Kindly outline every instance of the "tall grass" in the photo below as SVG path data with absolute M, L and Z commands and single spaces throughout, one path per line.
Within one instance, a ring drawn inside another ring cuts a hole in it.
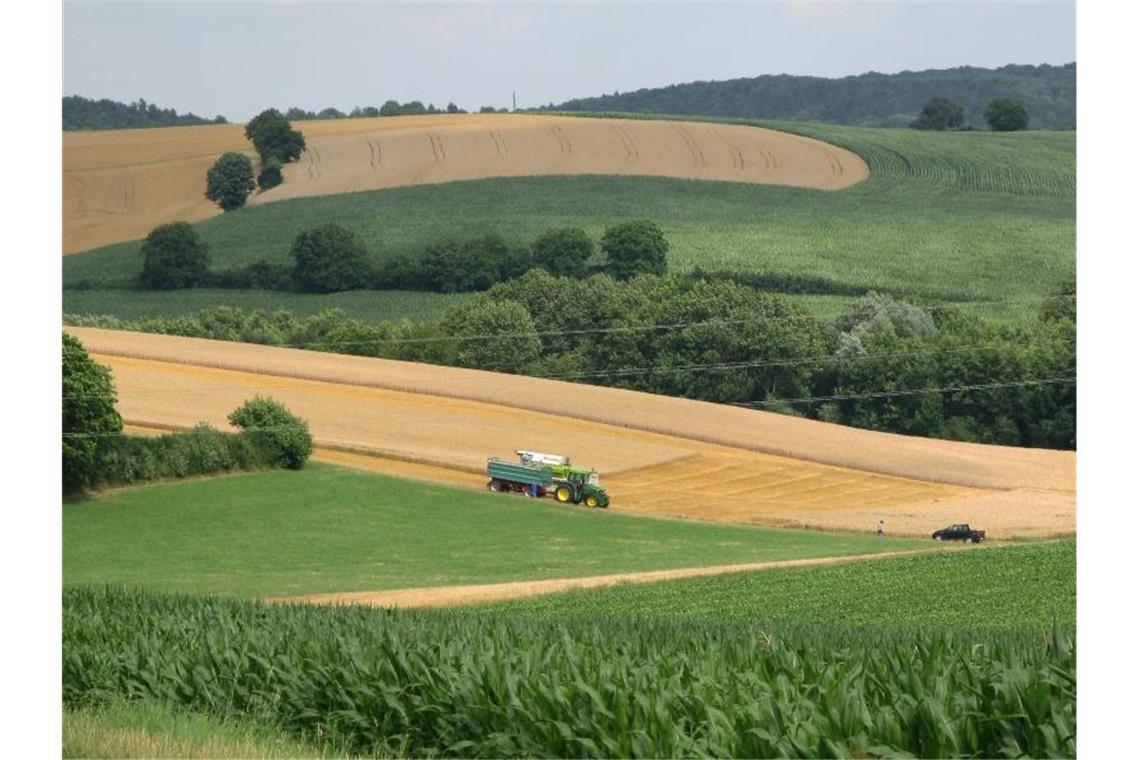
M 156 698 L 219 716 L 258 715 L 301 737 L 327 739 L 356 753 L 483 756 L 824 757 L 901 755 L 1015 757 L 1075 754 L 1075 648 L 1071 629 L 1000 635 L 857 632 L 829 626 L 774 627 L 611 621 L 553 624 L 459 613 L 397 613 L 355 608 L 270 607 L 255 603 L 91 589 L 64 591 L 64 702 L 76 706 L 117 696 Z

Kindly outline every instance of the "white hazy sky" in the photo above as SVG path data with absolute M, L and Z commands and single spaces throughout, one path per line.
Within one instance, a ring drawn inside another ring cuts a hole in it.
M 266 106 L 316 108 L 379 105 L 387 99 L 457 104 L 472 111 L 482 105 L 509 106 L 513 90 L 522 108 L 573 98 L 692 81 L 787 73 L 829 76 L 973 65 L 991 67 L 1012 63 L 1067 63 L 1077 58 L 1074 2 L 867 2 L 614 3 L 150 2 L 88 2 L 72 0 L 64 3 L 64 93 L 131 101 L 141 98 L 165 107 L 242 121 Z

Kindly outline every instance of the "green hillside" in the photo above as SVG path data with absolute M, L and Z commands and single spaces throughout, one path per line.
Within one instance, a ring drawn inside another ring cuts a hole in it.
M 669 266 L 677 272 L 697 267 L 820 277 L 859 288 L 882 288 L 952 300 L 1042 300 L 1075 266 L 1075 132 L 939 133 L 780 123 L 772 126 L 814 136 L 852 149 L 869 161 L 872 177 L 848 190 L 829 192 L 793 188 L 656 178 L 583 176 L 494 179 L 292 200 L 238 210 L 195 225 L 211 247 L 214 267 L 220 269 L 263 259 L 287 263 L 290 243 L 297 232 L 320 223 L 337 222 L 357 231 L 377 259 L 419 251 L 432 241 L 498 232 L 514 244 L 526 244 L 551 225 L 579 225 L 597 239 L 606 225 L 632 218 L 649 218 L 661 224 L 671 245 Z M 63 262 L 64 287 L 124 287 L 140 272 L 139 241 L 66 257 Z M 132 310 L 133 295 L 126 292 L 104 302 L 107 313 Z
M 971 67 L 886 74 L 874 72 L 838 78 L 784 75 L 770 75 L 721 81 L 701 81 L 572 100 L 538 110 L 579 111 L 618 111 L 680 115 L 702 114 L 707 116 L 814 121 L 851 125 L 903 127 L 915 119 L 928 98 L 940 95 L 965 108 L 966 124 L 984 128 L 984 109 L 993 98 L 1019 98 L 1028 108 L 1033 128 L 1072 129 L 1076 123 L 1076 63 L 1059 66 L 1010 65 L 994 69 Z

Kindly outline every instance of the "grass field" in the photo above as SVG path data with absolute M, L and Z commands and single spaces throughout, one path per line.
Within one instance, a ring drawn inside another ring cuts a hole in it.
M 570 593 L 481 607 L 484 611 L 542 619 L 623 617 L 776 623 L 814 623 L 880 627 L 993 630 L 1049 627 L 1054 620 L 1066 625 L 1076 624 L 1076 541 L 1069 540 L 887 559 L 883 561 L 801 569 L 780 569 Z
M 65 504 L 63 540 L 65 584 L 121 584 L 157 590 L 252 596 L 280 596 L 337 591 L 373 590 L 596 575 L 620 572 L 850 554 L 928 546 L 928 542 L 836 534 L 788 531 L 642 518 L 423 484 L 310 463 L 303 472 L 270 472 L 138 487 Z
M 341 756 L 326 749 L 308 745 L 290 737 L 265 722 L 219 717 L 182 710 L 169 703 L 153 700 L 133 701 L 117 698 L 97 707 L 83 707 L 67 710 L 63 714 L 62 758 L 312 758 Z
M 63 310 L 65 314 L 109 315 L 124 319 L 138 319 L 192 314 L 210 307 L 223 305 L 241 308 L 247 311 L 284 309 L 300 316 L 308 316 L 327 309 L 340 309 L 350 317 L 370 322 L 409 320 L 416 321 L 433 320 L 449 309 L 468 301 L 474 294 L 444 294 L 404 291 L 357 291 L 328 294 L 307 294 L 254 290 L 191 289 L 169 292 L 105 289 L 90 290 L 64 290 L 63 295 Z
M 359 232 L 377 258 L 417 251 L 432 240 L 497 232 L 517 243 L 527 243 L 549 225 L 583 226 L 596 239 L 607 224 L 640 216 L 658 221 L 671 243 L 670 264 L 678 272 L 694 267 L 820 276 L 857 287 L 898 289 L 957 300 L 1042 299 L 1075 267 L 1075 134 L 1070 132 L 938 133 L 813 125 L 774 125 L 834 142 L 863 156 L 873 168 L 871 178 L 845 191 L 828 191 L 663 178 L 582 176 L 492 179 L 284 201 L 232 212 L 196 225 L 211 247 L 215 267 L 222 268 L 261 259 L 286 261 L 290 242 L 298 231 L 318 223 L 339 222 Z M 64 258 L 64 285 L 82 281 L 123 284 L 139 272 L 139 244 L 135 241 Z M 1021 314 L 1034 314 L 1037 304 L 1030 304 Z

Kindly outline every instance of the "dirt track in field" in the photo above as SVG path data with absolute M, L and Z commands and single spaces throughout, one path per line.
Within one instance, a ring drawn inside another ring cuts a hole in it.
M 867 178 L 868 166 L 855 154 L 819 141 L 765 129 L 735 125 L 496 114 L 473 114 L 296 122 L 309 147 L 300 160 L 285 167 L 285 184 L 250 199 L 252 204 L 301 197 L 493 177 L 581 174 L 605 174 L 658 176 L 839 189 Z M 63 139 L 64 254 L 142 237 L 158 224 L 179 220 L 198 221 L 221 212 L 203 197 L 206 172 L 220 154 L 230 150 L 255 155 L 239 124 L 65 133 Z
M 138 425 L 188 427 L 201 420 L 225 428 L 225 415 L 255 393 L 272 395 L 309 421 L 323 460 L 424 480 L 482 488 L 482 469 L 488 456 L 509 456 L 518 448 L 561 453 L 598 470 L 617 510 L 652 515 L 818 529 L 869 531 L 881 517 L 892 535 L 924 535 L 949 523 L 965 521 L 983 526 L 993 538 L 1075 533 L 1075 457 L 1074 453 L 976 445 L 871 432 L 752 410 L 621 390 L 459 369 L 244 344 L 70 327 L 99 361 L 113 368 L 123 418 Z
M 538 596 L 569 591 L 609 587 L 624 584 L 640 584 L 753 571 L 831 565 L 892 558 L 938 551 L 952 551 L 957 549 L 948 547 L 935 549 L 887 552 L 868 554 L 675 569 L 571 578 L 472 585 L 416 588 L 369 592 L 346 592 L 290 597 L 276 597 L 265 600 L 275 603 L 299 603 L 325 605 L 358 605 L 389 608 L 445 607 L 477 604 Z

